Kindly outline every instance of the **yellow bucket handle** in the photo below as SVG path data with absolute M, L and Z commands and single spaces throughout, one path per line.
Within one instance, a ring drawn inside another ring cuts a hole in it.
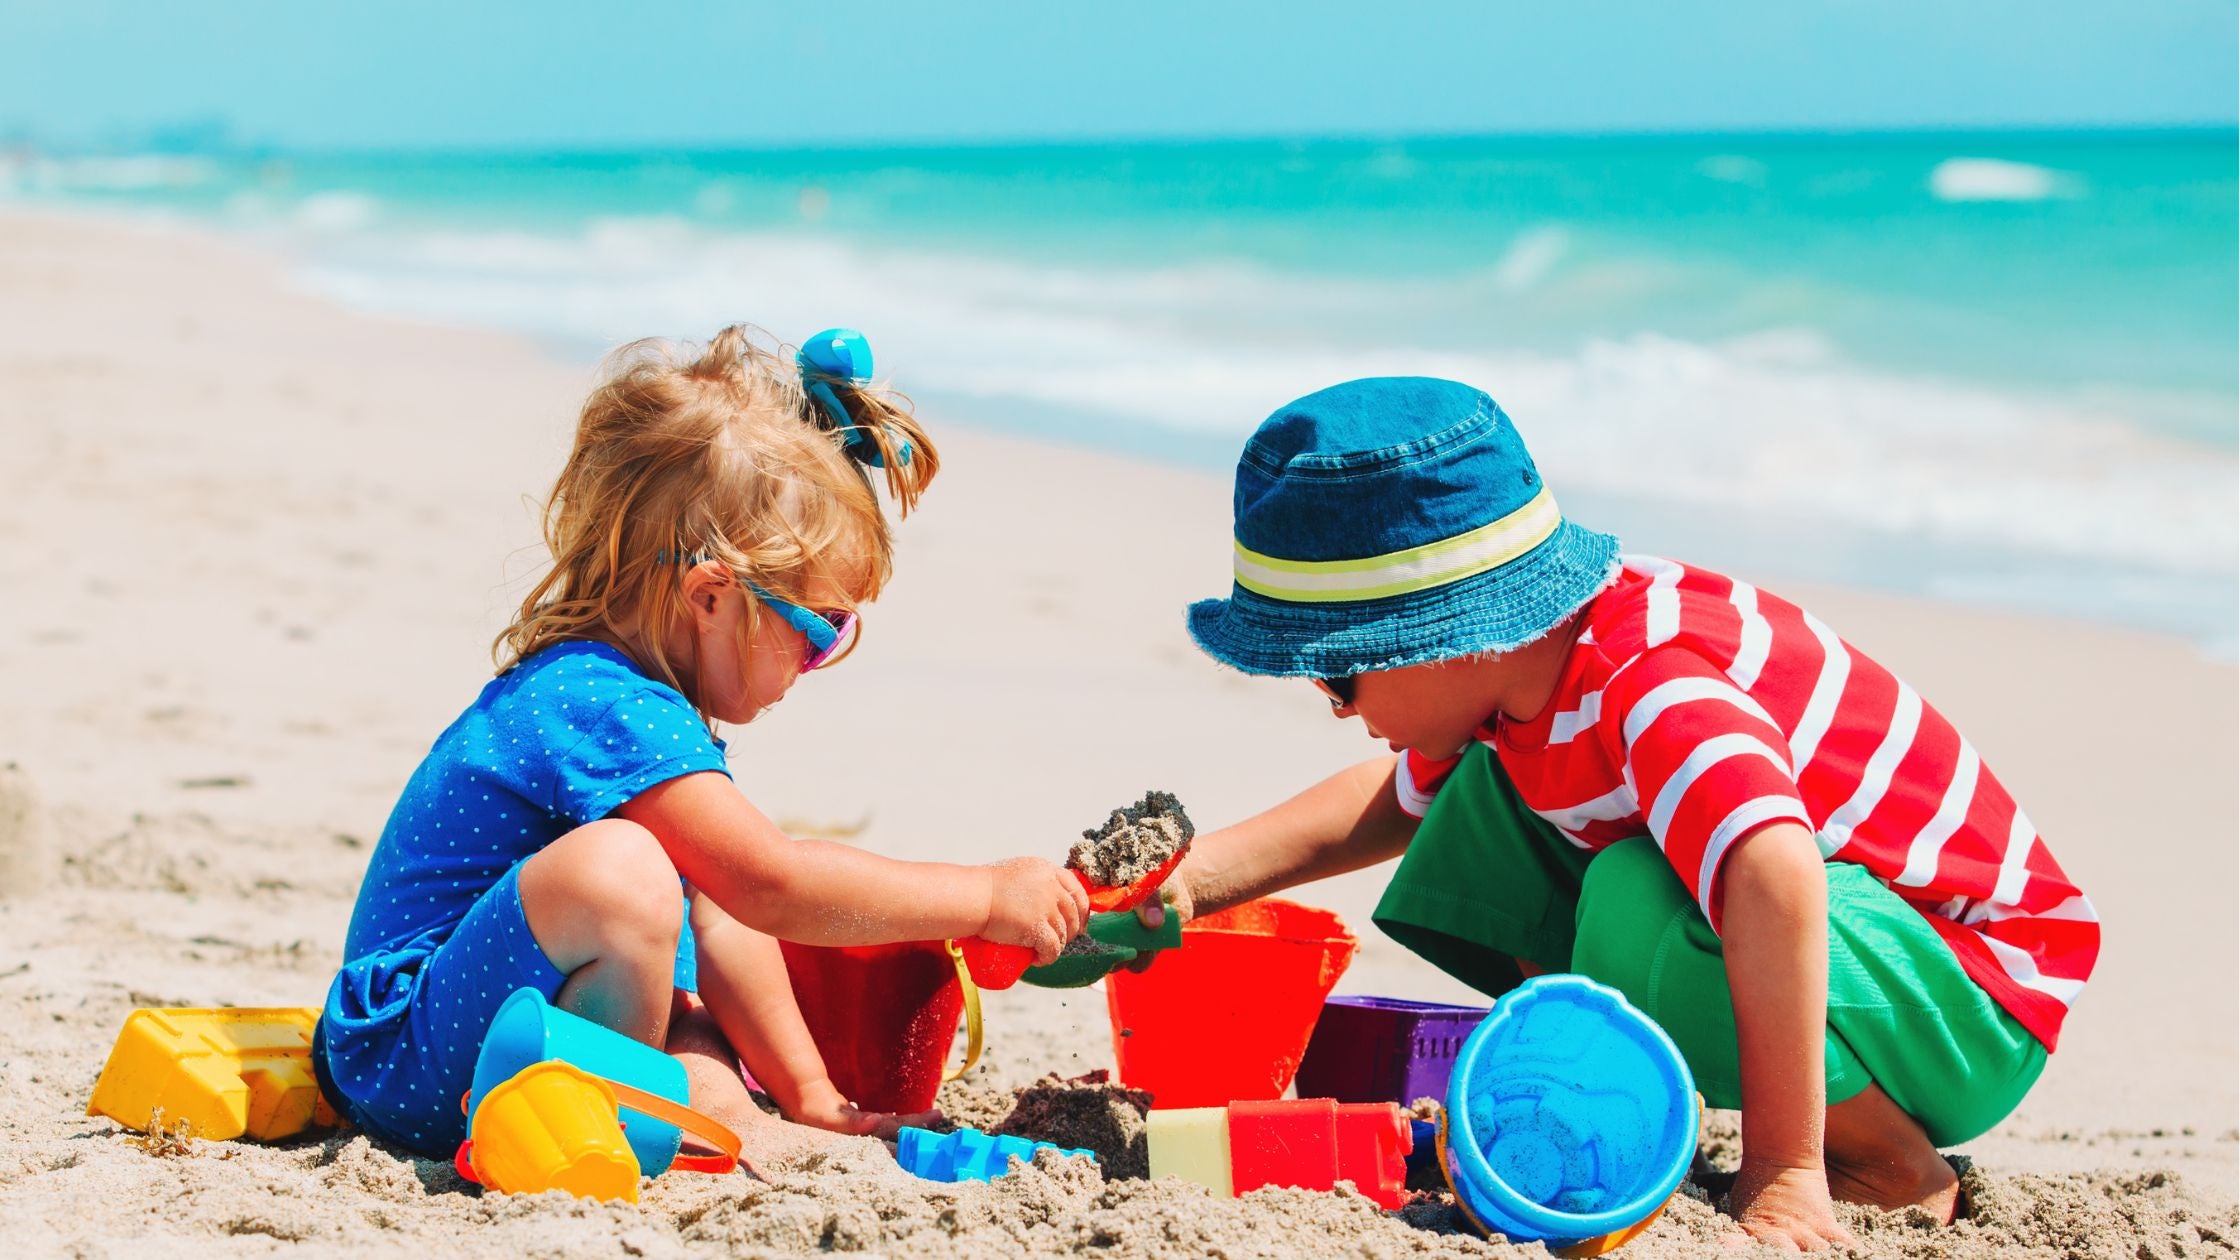
M 945 949 L 953 963 L 962 989 L 967 1033 L 967 1044 L 964 1061 L 953 1069 L 944 1070 L 942 1079 L 944 1083 L 958 1079 L 976 1064 L 983 1050 L 984 1032 L 979 989 L 972 977 L 958 941 L 951 939 L 944 942 Z

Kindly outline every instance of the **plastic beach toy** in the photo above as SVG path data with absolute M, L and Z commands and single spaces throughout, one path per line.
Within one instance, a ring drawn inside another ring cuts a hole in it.
M 999 944 L 975 937 L 958 942 L 973 981 L 984 989 L 1001 991 L 1015 984 L 1032 964 L 1033 950 L 1022 946 Z M 1186 846 L 1140 877 L 1122 886 L 1096 886 L 1078 869 L 1066 870 L 1084 887 L 1092 913 L 1131 912 L 1150 900 L 1187 854 Z M 1055 985 L 1045 987 L 1076 987 Z
M 1296 1086 L 1303 1097 L 1329 1097 L 1344 1102 L 1395 1102 L 1406 1106 L 1421 1098 L 1444 1098 L 1457 1054 L 1467 1037 L 1487 1015 L 1490 1008 L 1351 995 L 1328 998 L 1299 1067 Z
M 1359 946 L 1335 913 L 1267 897 L 1191 921 L 1182 930 L 1183 947 L 1144 972 L 1114 971 L 1105 987 L 1120 1081 L 1153 1094 L 1155 1108 L 1217 1107 L 1239 1100 L 1277 1099 L 1289 1086 L 1326 998 Z
M 673 1165 L 694 1171 L 725 1172 L 736 1164 L 737 1139 L 720 1125 L 685 1106 L 690 1096 L 683 1064 L 662 1051 L 552 1006 L 535 989 L 523 988 L 505 999 L 486 1034 L 466 1104 L 472 1135 L 489 1094 L 533 1065 L 556 1059 L 605 1082 L 620 1105 L 620 1120 L 639 1169 L 647 1176 L 659 1175 Z M 679 1155 L 686 1130 L 721 1153 Z
M 86 1113 L 106 1116 L 134 1130 L 147 1131 L 160 1110 L 167 1125 L 185 1124 L 193 1135 L 212 1141 L 243 1137 L 278 1142 L 312 1127 L 331 1127 L 339 1122 L 321 1097 L 309 1057 L 317 1010 L 296 1008 L 138 1009 L 129 1015 L 94 1088 Z
M 1204 1185 L 1225 1197 L 1272 1185 L 1329 1191 L 1340 1180 L 1351 1181 L 1362 1194 L 1389 1209 L 1399 1207 L 1405 1198 L 1406 1161 L 1414 1146 L 1406 1115 L 1392 1103 L 1342 1104 L 1326 1099 L 1237 1102 L 1226 1107 L 1155 1110 L 1149 1116 L 1147 1138 L 1150 1176 L 1174 1176 Z
M 927 941 L 868 946 L 829 947 L 780 942 L 800 1010 L 837 1089 L 856 1106 L 868 1110 L 905 1114 L 929 1109 L 944 1078 L 944 1067 L 967 996 L 956 965 L 942 942 Z M 967 1058 L 978 1055 L 976 1043 Z
M 1647 1227 L 1671 1197 L 1689 1168 L 1697 1143 L 1698 1105 L 1691 1073 L 1667 1034 L 1613 990 L 1576 975 L 1535 977 L 1503 997 L 1462 1047 L 1447 1092 L 1439 1155 L 1459 1204 L 1480 1228 L 1518 1242 L 1539 1241 L 1565 1255 L 1596 1255 L 1620 1245 Z
M 1068 1156 L 1083 1156 L 1095 1160 L 1093 1151 L 1061 1148 L 1051 1143 L 1010 1136 L 991 1135 L 973 1128 L 961 1128 L 947 1134 L 905 1126 L 898 1131 L 896 1160 L 904 1170 L 924 1179 L 948 1182 L 968 1180 L 985 1181 L 1008 1174 L 1011 1157 L 1030 1163 L 1036 1150 L 1051 1149 Z
M 1027 968 L 1020 977 L 1026 983 L 1047 988 L 1078 988 L 1090 985 L 1146 953 L 1175 948 L 1181 944 L 1182 925 L 1179 916 L 1168 915 L 1157 929 L 1145 927 L 1133 912 L 1092 913 L 1083 935 L 1096 946 L 1086 951 L 1063 954 L 1049 965 Z
M 510 1193 L 537 1193 L 558 1188 L 578 1197 L 637 1202 L 641 1166 L 620 1122 L 617 1096 L 609 1082 L 557 1059 L 532 1064 L 487 1091 L 473 1112 L 469 1141 L 460 1152 L 461 1171 L 489 1189 Z

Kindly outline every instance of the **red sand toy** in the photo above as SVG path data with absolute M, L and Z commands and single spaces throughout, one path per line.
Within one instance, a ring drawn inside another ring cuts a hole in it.
M 1193 920 L 1182 928 L 1183 947 L 1142 973 L 1114 972 L 1105 985 L 1120 1081 L 1153 1094 L 1155 1108 L 1217 1107 L 1234 1101 L 1276 1099 L 1289 1086 L 1329 993 L 1359 946 L 1335 913 L 1267 897 Z
M 1362 1194 L 1388 1209 L 1398 1209 L 1405 1197 L 1406 1159 L 1413 1147 L 1410 1125 L 1400 1107 L 1386 1103 L 1340 1104 L 1328 1099 L 1235 1102 L 1224 1107 L 1154 1110 L 1150 1115 L 1147 1135 L 1151 1177 L 1175 1176 L 1206 1185 L 1218 1194 L 1234 1197 L 1264 1186 L 1290 1186 L 1313 1190 L 1331 1190 L 1339 1180 L 1351 1181 Z
M 983 989 L 1000 990 L 1011 987 L 1034 962 L 1033 950 L 1024 946 L 1002 945 L 976 937 L 958 942 L 973 981 Z M 1184 857 L 1187 850 L 1177 852 L 1159 866 L 1138 879 L 1119 887 L 1094 886 L 1081 871 L 1067 870 L 1083 886 L 1093 912 L 1133 911 L 1150 900 Z

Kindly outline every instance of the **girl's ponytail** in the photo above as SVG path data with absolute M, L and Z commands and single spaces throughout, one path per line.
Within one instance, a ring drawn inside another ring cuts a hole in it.
M 842 449 L 869 483 L 874 470 L 883 473 L 885 484 L 901 515 L 907 516 L 939 468 L 938 456 L 901 394 L 872 383 L 872 354 L 866 338 L 852 329 L 828 329 L 804 341 L 796 357 L 810 423 L 841 438 Z

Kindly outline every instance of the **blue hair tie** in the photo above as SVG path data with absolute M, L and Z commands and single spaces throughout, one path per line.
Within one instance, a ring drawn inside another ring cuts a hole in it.
M 854 329 L 836 328 L 821 331 L 805 341 L 796 355 L 805 393 L 830 417 L 851 458 L 870 467 L 884 468 L 884 459 L 879 445 L 863 426 L 859 425 L 836 395 L 829 381 L 837 378 L 858 386 L 870 382 L 873 370 L 872 351 L 865 336 Z M 910 462 L 911 448 L 907 440 L 889 426 L 888 431 L 903 465 Z

